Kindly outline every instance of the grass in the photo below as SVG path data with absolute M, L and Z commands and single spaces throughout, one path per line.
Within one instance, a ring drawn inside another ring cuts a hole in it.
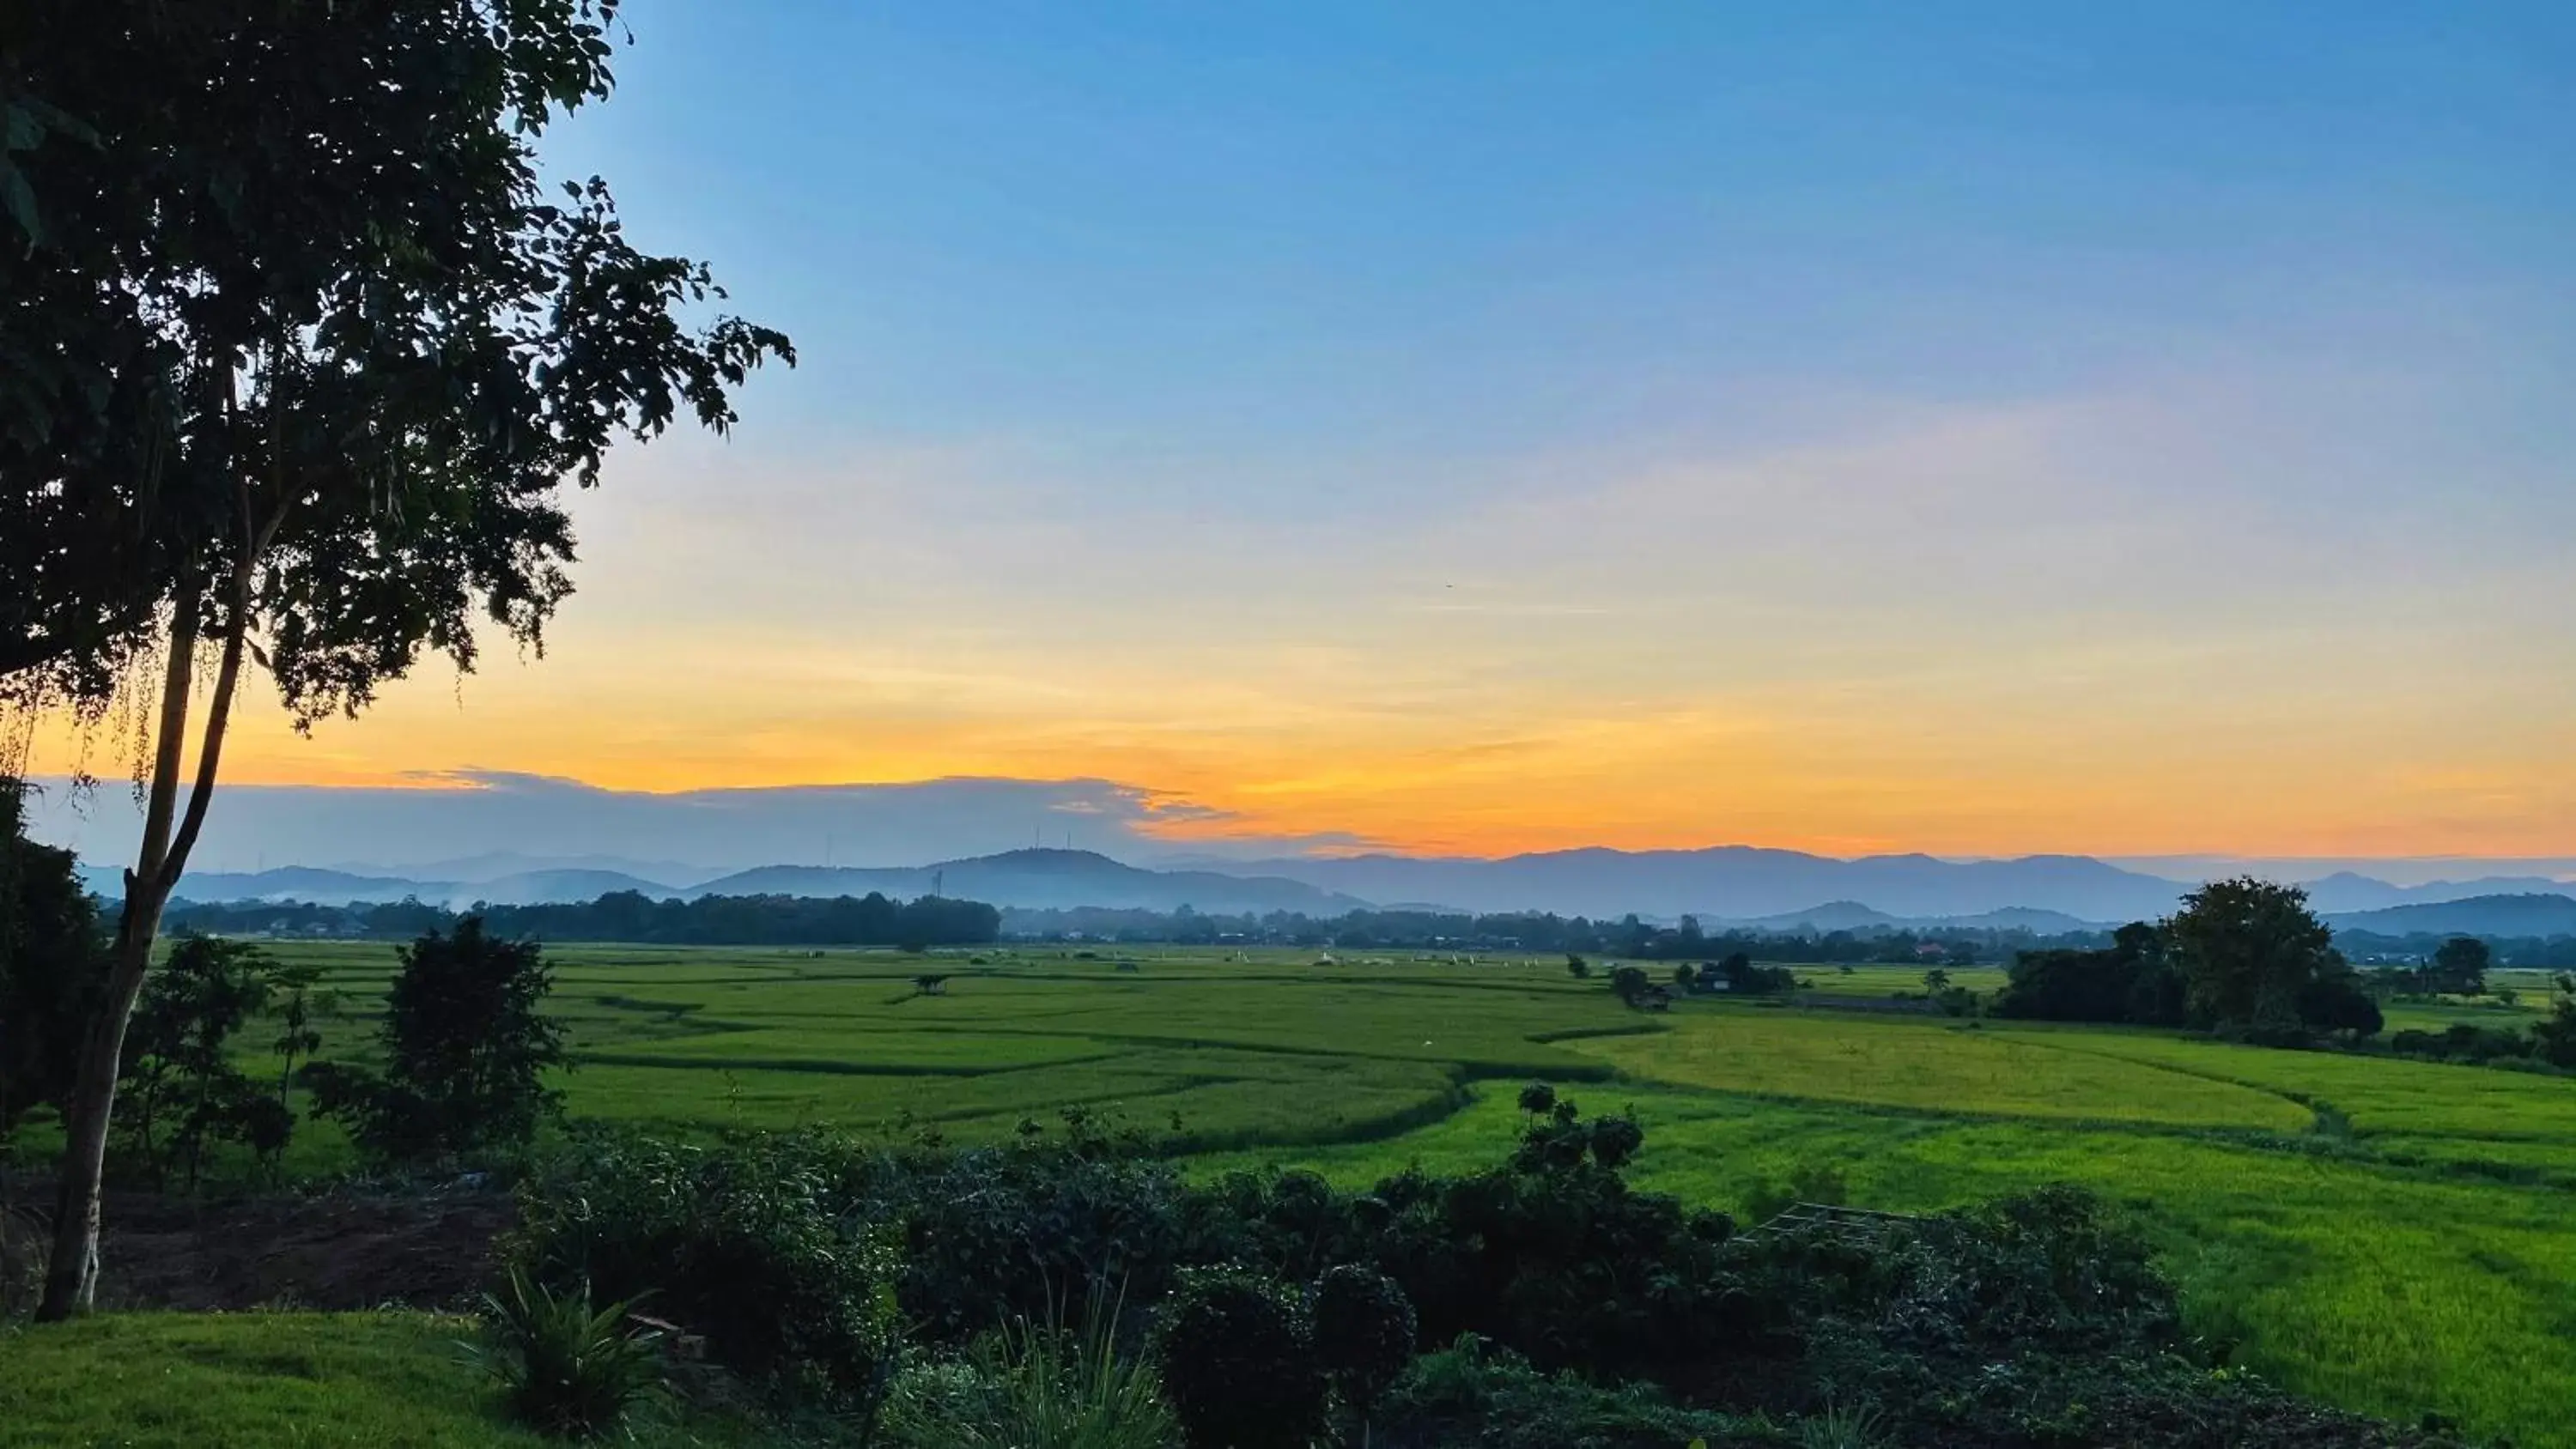
M 142 1449 L 209 1449 L 213 1446 L 395 1446 L 399 1449 L 479 1449 L 547 1443 L 505 1426 L 480 1371 L 463 1361 L 456 1341 L 472 1333 L 469 1321 L 412 1314 L 151 1314 L 105 1314 L 62 1325 L 14 1331 L 0 1340 L 0 1446 L 119 1445 Z
M 1640 1184 L 1737 1210 L 1806 1165 L 1837 1168 L 1858 1204 L 1897 1210 L 1937 1209 L 2050 1181 L 2082 1182 L 2133 1208 L 2182 1282 L 2193 1327 L 2268 1377 L 2341 1404 L 2410 1420 L 2430 1409 L 2525 1445 L 2576 1445 L 2561 1406 L 2576 1394 L 2576 1081 L 2391 1058 L 2274 1051 L 2154 1033 L 1837 1009 L 1922 989 L 1919 969 L 1806 967 L 1814 1009 L 1689 999 L 1664 1018 L 1631 1012 L 1551 958 L 1459 964 L 1423 953 L 1374 953 L 1319 966 L 1314 952 L 1051 947 L 936 953 L 563 946 L 551 952 L 577 1066 L 561 1080 L 570 1113 L 688 1131 L 816 1125 L 901 1135 L 931 1128 L 958 1140 L 1004 1136 L 1073 1104 L 1176 1138 L 1200 1170 L 1294 1162 L 1359 1182 L 1417 1163 L 1449 1171 L 1491 1164 L 1515 1132 L 1514 1087 L 1544 1077 L 1593 1110 L 1633 1104 L 1649 1128 Z M 361 1054 L 394 961 L 386 945 L 312 942 L 279 948 L 321 966 L 350 1004 L 324 1052 Z M 289 1166 L 322 1171 L 347 1151 L 329 1127 L 306 1127 Z M 2431 1019 L 2516 1020 L 2493 1007 L 2439 1002 L 2405 1008 Z M 1989 991 L 1999 972 L 1952 971 L 1958 984 Z M 949 977 L 937 997 L 913 988 L 922 973 Z

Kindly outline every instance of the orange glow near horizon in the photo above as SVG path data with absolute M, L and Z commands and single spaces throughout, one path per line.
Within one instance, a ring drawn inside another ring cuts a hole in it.
M 2344 535 L 2330 490 L 2313 519 L 2232 518 L 2222 437 L 2207 466 L 2127 480 L 2099 460 L 2173 452 L 2175 430 L 2224 416 L 2216 394 L 1904 422 L 1883 435 L 1746 458 L 1670 461 L 1494 494 L 1470 511 L 1222 528 L 1186 511 L 1094 518 L 1080 498 L 867 458 L 761 474 L 751 494 L 710 486 L 695 454 L 580 496 L 581 584 L 537 661 L 494 646 L 468 678 L 428 661 L 356 721 L 329 720 L 298 738 L 252 681 L 224 772 L 234 783 L 415 784 L 445 771 L 499 769 L 643 791 L 996 777 L 1111 780 L 1190 806 L 1149 827 L 1167 839 L 1346 841 L 1399 851 L 1490 856 L 1545 848 L 1764 845 L 1831 853 L 2576 856 L 2576 656 L 2562 634 L 2571 579 L 2544 529 L 2485 546 L 2469 567 L 2384 522 Z M 72 767 L 80 746 L 58 729 L 37 742 L 38 772 Z

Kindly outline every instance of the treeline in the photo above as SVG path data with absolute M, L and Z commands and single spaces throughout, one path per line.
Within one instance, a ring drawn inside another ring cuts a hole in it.
M 2487 935 L 2471 937 L 2485 942 L 2492 951 L 2496 966 L 2550 971 L 2576 969 L 2576 936 L 2532 937 L 2507 937 Z M 2379 962 L 2429 959 L 2454 937 L 2447 933 L 2422 932 L 2396 936 L 2357 930 L 2341 930 L 2334 935 L 2337 946 L 2356 959 Z
M 2370 986 L 2334 946 L 2331 933 L 2308 907 L 2304 889 L 2245 878 L 2217 881 L 2186 895 L 2177 914 L 2158 924 L 2134 923 L 2116 931 L 2110 946 L 2095 950 L 2042 950 L 2019 953 L 1991 1011 L 2000 1017 L 2195 1027 L 2272 1045 L 2303 1045 L 2327 1036 L 2352 1041 L 2378 1034 L 2384 1018 Z
M 998 938 L 1002 913 L 987 903 L 938 897 L 901 902 L 873 892 L 864 897 L 708 896 L 692 900 L 658 900 L 632 891 L 606 894 L 591 902 L 477 906 L 474 910 L 494 936 L 510 939 L 700 945 L 878 946 L 917 948 L 988 943 Z M 465 914 L 413 898 L 398 902 L 342 906 L 249 902 L 176 905 L 168 913 L 169 928 L 227 935 L 321 936 L 403 940 L 450 929 Z
M 1002 933 L 1020 939 L 1202 945 L 1253 945 L 1351 949 L 1411 949 L 1584 954 L 1647 960 L 1698 961 L 1740 952 L 1766 960 L 1804 964 L 1941 963 L 1961 965 L 2006 960 L 2016 951 L 2054 947 L 2093 947 L 2109 941 L 2107 931 L 2042 937 L 2026 930 L 1967 929 L 1809 932 L 1706 931 L 1691 916 L 1670 927 L 1648 924 L 1633 915 L 1614 921 L 1536 912 L 1479 914 L 1367 909 L 1329 918 L 1284 911 L 1235 915 L 1203 913 L 1185 907 L 1170 913 L 1139 909 L 1012 909 L 1002 912 Z
M 2380 998 L 2490 995 L 2486 975 L 2497 954 L 2475 937 L 2427 938 L 2428 951 L 2411 966 L 2356 972 L 2298 889 L 2242 878 L 2213 883 L 2184 897 L 2183 908 L 2163 923 L 2125 925 L 2105 949 L 2023 951 L 1989 1009 L 1998 1017 L 2197 1028 L 2268 1045 L 2360 1044 L 2384 1026 Z M 2441 1032 L 2400 1031 L 2386 1043 L 2396 1053 L 2475 1063 L 2576 1070 L 2576 975 L 2559 975 L 2549 1016 L 2525 1029 L 2456 1024 Z

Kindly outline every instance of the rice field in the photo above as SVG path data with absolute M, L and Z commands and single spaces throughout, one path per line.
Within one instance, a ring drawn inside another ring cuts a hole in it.
M 1359 1182 L 1414 1164 L 1450 1170 L 1491 1163 L 1517 1127 L 1516 1085 L 1549 1079 L 1590 1109 L 1633 1106 L 1649 1130 L 1638 1181 L 1739 1212 L 1801 1171 L 1839 1173 L 1856 1205 L 1928 1210 L 2054 1180 L 2083 1183 L 2134 1209 L 2183 1283 L 2193 1328 L 2265 1376 L 2343 1404 L 2410 1420 L 2430 1410 L 2524 1445 L 2576 1445 L 2562 1408 L 2576 1392 L 2576 1080 L 2384 1058 L 2265 1050 L 2144 1031 L 1950 1019 L 1916 1012 L 1851 1009 L 1921 985 L 1916 969 L 1808 967 L 1817 1004 L 1800 1008 L 1689 998 L 1663 1016 L 1632 1012 L 1556 958 L 1476 962 L 1393 953 L 1321 964 L 1308 952 L 1031 947 L 954 953 L 558 947 L 555 1010 L 569 1022 L 577 1066 L 562 1079 L 569 1113 L 684 1132 L 815 1125 L 893 1136 L 1001 1137 L 1075 1106 L 1175 1139 L 1197 1169 L 1293 1163 Z M 326 1050 L 360 1053 L 393 958 L 378 944 L 299 944 L 278 949 L 322 964 L 347 1003 Z M 309 1133 L 294 1160 L 310 1167 L 342 1150 L 328 1127 Z M 1990 991 L 2001 973 L 1965 970 L 1954 981 Z

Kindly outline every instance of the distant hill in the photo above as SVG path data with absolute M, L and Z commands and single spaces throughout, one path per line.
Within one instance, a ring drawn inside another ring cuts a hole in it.
M 691 898 L 700 892 L 679 889 L 618 871 L 594 869 L 549 869 L 525 872 L 482 882 L 461 883 L 452 889 L 450 900 L 513 905 L 592 901 L 605 894 L 632 891 L 656 898 Z
M 1742 920 L 1724 920 L 1708 923 L 1724 927 L 1769 932 L 1828 934 L 1839 930 L 1862 934 L 1883 934 L 1901 930 L 1922 932 L 1955 929 L 2004 931 L 2023 930 L 2042 936 L 2101 931 L 2113 923 L 2084 920 L 2058 912 L 2014 906 L 1965 916 L 1897 917 L 1855 901 L 1836 901 L 1804 910 Z
M 544 856 L 512 851 L 488 851 L 473 855 L 397 866 L 346 862 L 334 862 L 333 868 L 360 875 L 476 885 L 501 882 L 512 878 L 566 872 L 607 872 L 654 884 L 659 888 L 686 888 L 727 872 L 727 868 L 711 868 L 672 861 L 640 860 L 617 855 L 587 854 Z
M 2337 931 L 2360 931 L 2387 936 L 2422 934 L 2459 934 L 2510 937 L 2543 937 L 2576 935 L 2576 898 L 2551 892 L 2485 896 L 2327 915 L 2327 923 Z
M 2186 885 L 2076 856 L 2034 856 L 2011 860 L 1957 862 L 1914 854 L 1843 860 L 1790 851 L 1728 845 L 1699 850 L 1634 852 L 1597 848 L 1520 855 L 1495 860 L 1371 855 L 1331 859 L 1274 859 L 1213 867 L 1243 874 L 1277 876 L 1365 899 L 1435 901 L 1477 912 L 1534 910 L 1612 918 L 1631 912 L 1669 919 L 1690 912 L 1708 919 L 1745 921 L 1810 911 L 1820 902 L 1854 902 L 1896 918 L 1966 917 L 2011 908 L 2041 910 L 2089 922 L 2121 922 L 2169 915 Z
M 537 870 L 477 882 L 363 874 L 294 865 L 254 873 L 191 872 L 180 881 L 176 898 L 196 902 L 289 901 L 335 906 L 359 902 L 389 902 L 412 898 L 457 909 L 480 902 L 514 905 L 592 900 L 606 893 L 633 890 L 659 898 L 683 897 L 691 893 L 615 871 L 566 869 Z M 110 897 L 122 892 L 122 875 L 113 869 L 84 868 L 92 888 Z
M 1072 909 L 1086 907 L 1172 911 L 1184 905 L 1209 913 L 1288 911 L 1337 916 L 1370 903 L 1294 880 L 1203 871 L 1158 871 L 1127 865 L 1091 851 L 1026 849 L 914 868 L 836 868 L 784 865 L 761 867 L 706 882 L 691 894 L 863 895 L 871 891 L 908 899 L 932 892 L 1017 909 Z
M 451 884 L 394 877 L 361 875 L 343 871 L 292 865 L 253 873 L 191 872 L 182 878 L 176 892 L 177 899 L 221 903 L 241 900 L 294 901 L 326 905 L 343 905 L 355 901 L 394 901 L 410 896 L 443 901 Z M 110 870 L 105 894 L 122 894 L 122 875 Z
M 1896 928 L 1902 924 L 1901 919 L 1854 901 L 1834 901 L 1802 910 L 1743 920 L 1728 920 L 1725 925 L 1769 932 L 1808 932 L 1861 931 Z
M 2342 871 L 2305 883 L 2312 909 L 2324 915 L 2371 911 L 2405 905 L 2448 903 L 2484 897 L 2563 893 L 2567 883 L 2539 876 L 2485 877 L 2455 881 L 2436 881 L 2414 886 L 2398 886 L 2350 871 Z

